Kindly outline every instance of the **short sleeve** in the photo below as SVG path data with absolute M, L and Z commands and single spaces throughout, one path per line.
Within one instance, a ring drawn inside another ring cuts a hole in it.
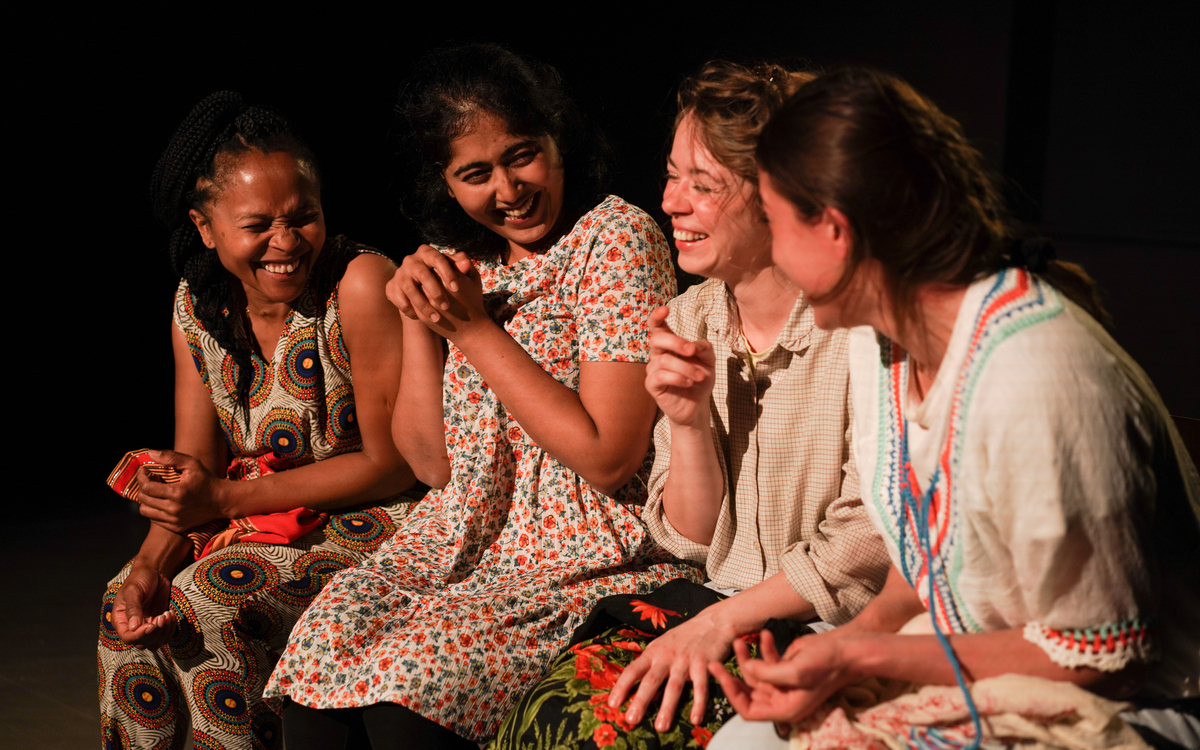
M 1151 659 L 1153 642 L 1152 620 L 1157 604 L 1147 553 L 1154 545 L 1150 535 L 1156 492 L 1152 468 L 1154 414 L 1103 349 L 1072 328 L 1071 321 L 1062 320 L 1005 343 L 981 378 L 977 390 L 990 396 L 968 420 L 985 443 L 963 469 L 981 471 L 986 501 L 981 507 L 1008 559 L 1028 618 L 1023 634 L 1060 666 L 1117 671 L 1130 662 Z
M 578 327 L 580 361 L 647 362 L 649 358 L 648 319 L 651 312 L 674 297 L 676 288 L 669 250 L 661 230 L 647 214 L 619 200 L 610 199 L 597 213 L 585 239 L 589 246 L 577 294 L 576 323 Z

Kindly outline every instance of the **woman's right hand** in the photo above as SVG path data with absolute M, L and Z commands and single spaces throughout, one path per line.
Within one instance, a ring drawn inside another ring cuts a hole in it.
M 112 614 L 114 626 L 121 641 L 144 648 L 155 649 L 167 642 L 174 634 L 176 623 L 174 614 L 169 607 L 172 584 L 161 571 L 135 559 L 129 574 L 115 596 Z
M 649 318 L 650 338 L 650 358 L 647 368 L 645 387 L 667 418 L 677 425 L 692 426 L 707 432 L 709 428 L 709 401 L 715 381 L 715 355 L 711 343 L 704 340 L 690 341 L 675 334 L 667 323 L 669 308 L 664 306 L 654 311 Z
M 387 297 L 405 317 L 423 322 L 437 322 L 454 301 L 451 294 L 459 291 L 459 283 L 470 268 L 470 261 L 462 254 L 448 256 L 423 243 L 416 252 L 404 259 L 386 288 Z

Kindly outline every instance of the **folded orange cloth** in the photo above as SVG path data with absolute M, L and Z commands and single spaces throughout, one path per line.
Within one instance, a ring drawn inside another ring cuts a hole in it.
M 232 520 L 227 527 L 224 519 L 216 519 L 188 531 L 188 536 L 192 543 L 194 556 L 197 560 L 213 552 L 238 542 L 256 542 L 272 544 L 287 544 L 320 526 L 328 516 L 306 508 L 298 508 L 289 511 L 249 516 Z M 143 465 L 153 479 L 167 483 L 177 483 L 182 478 L 174 468 L 153 461 L 149 456 L 149 448 L 128 452 L 109 475 L 107 482 L 117 493 L 130 500 L 140 503 L 140 489 L 136 474 Z M 273 453 L 256 459 L 262 474 L 273 473 L 292 466 L 286 462 L 272 461 Z M 241 475 L 233 476 L 242 465 L 235 461 L 230 470 L 231 478 L 240 479 Z

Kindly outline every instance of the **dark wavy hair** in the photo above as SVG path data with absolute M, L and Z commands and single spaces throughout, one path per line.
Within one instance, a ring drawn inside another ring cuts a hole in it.
M 247 105 L 239 93 L 219 90 L 200 101 L 181 122 L 154 169 L 150 189 L 155 216 L 171 231 L 168 247 L 171 268 L 187 281 L 195 300 L 195 314 L 198 322 L 236 362 L 238 374 L 235 397 L 247 410 L 253 374 L 250 344 L 244 331 L 249 331 L 239 306 L 233 303 L 242 298 L 234 278 L 221 264 L 216 251 L 206 247 L 188 212 L 193 209 L 207 215 L 208 206 L 220 189 L 225 176 L 237 163 L 239 157 L 253 150 L 265 153 L 286 152 L 308 165 L 319 184 L 319 173 L 311 150 L 296 136 L 288 119 L 270 107 Z
M 1012 218 L 1001 196 L 997 179 L 985 165 L 982 155 L 968 142 L 959 123 L 901 79 L 888 73 L 861 67 L 847 67 L 827 72 L 801 87 L 771 119 L 762 132 L 756 151 L 759 166 L 770 176 L 773 186 L 806 218 L 814 217 L 827 207 L 835 207 L 848 218 L 852 243 L 846 270 L 827 298 L 843 292 L 859 264 L 869 257 L 881 263 L 897 326 L 923 325 L 915 300 L 917 288 L 928 283 L 968 284 L 1008 266 L 1029 267 L 1103 324 L 1109 322 L 1094 284 L 1078 265 L 1043 259 L 1031 264 L 1024 249 L 1035 243 L 1030 231 Z
M 533 138 L 549 135 L 555 143 L 564 163 L 564 212 L 580 216 L 603 199 L 607 186 L 612 152 L 606 139 L 583 115 L 568 94 L 560 74 L 552 67 L 493 44 L 471 44 L 439 49 L 424 56 L 401 87 L 396 111 L 403 125 L 399 140 L 400 184 L 409 186 L 400 203 L 403 214 L 416 224 L 423 237 L 431 243 L 453 247 L 477 258 L 496 257 L 504 250 L 504 239 L 471 219 L 450 195 L 443 174 L 451 158 L 451 142 L 469 129 L 481 113 L 492 113 L 503 120 L 511 133 Z

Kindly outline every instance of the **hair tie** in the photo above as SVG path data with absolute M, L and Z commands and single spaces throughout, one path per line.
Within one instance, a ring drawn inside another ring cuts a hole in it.
M 1050 262 L 1056 259 L 1056 248 L 1049 239 L 1041 237 L 1015 239 L 1010 242 L 1008 256 L 1008 264 L 1012 267 L 1019 267 L 1034 273 L 1044 273 Z

